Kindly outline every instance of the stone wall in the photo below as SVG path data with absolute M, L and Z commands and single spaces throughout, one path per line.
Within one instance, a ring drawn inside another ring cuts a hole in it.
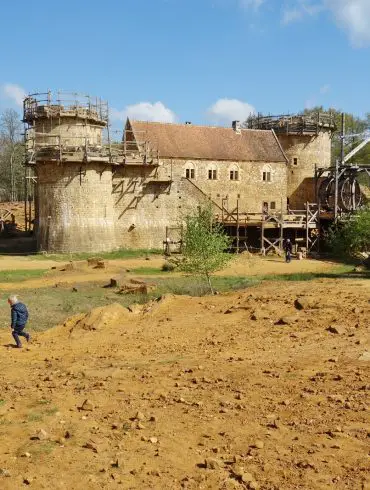
M 112 170 L 103 164 L 62 164 L 48 163 L 37 165 L 38 190 L 37 221 L 37 227 L 38 249 L 53 252 L 91 252 L 108 251 L 116 248 L 115 235 L 115 220 L 112 189 Z
M 72 117 L 64 117 L 66 116 L 60 118 L 56 117 L 37 119 L 35 121 L 36 141 L 38 146 L 58 145 L 60 140 L 64 146 L 85 146 L 85 140 L 89 146 L 100 146 L 102 143 L 102 129 L 103 123 L 99 124 L 85 123 L 83 119 Z
M 142 166 L 128 166 L 116 168 L 113 179 L 113 192 L 115 211 L 117 245 L 130 248 L 161 248 L 166 235 L 166 226 L 177 226 L 182 216 L 195 209 L 198 204 L 207 200 L 207 195 L 215 204 L 215 211 L 219 213 L 223 198 L 228 198 L 228 210 L 234 209 L 239 199 L 239 211 L 261 213 L 264 201 L 270 206 L 274 202 L 275 212 L 286 211 L 287 181 L 287 163 L 277 163 L 265 164 L 257 162 L 224 162 L 173 160 L 163 160 L 160 167 Z M 208 175 L 209 170 L 217 170 L 217 180 L 209 180 Z M 194 179 L 186 180 L 186 169 L 194 170 Z M 230 171 L 238 171 L 238 180 L 230 180 Z M 263 181 L 263 172 L 271 174 L 271 181 Z
M 289 161 L 288 168 L 288 191 L 289 205 L 291 209 L 304 209 L 304 205 L 307 201 L 312 203 L 316 202 L 314 176 L 315 172 L 315 164 L 319 167 L 329 167 L 331 162 L 331 132 L 328 130 L 322 130 L 319 134 L 314 136 L 306 135 L 278 135 L 279 140 Z

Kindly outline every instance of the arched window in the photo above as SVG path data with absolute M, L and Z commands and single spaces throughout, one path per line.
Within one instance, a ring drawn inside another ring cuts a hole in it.
M 185 166 L 185 177 L 188 179 L 195 179 L 195 167 L 193 163 L 191 162 L 187 162 Z
M 230 166 L 229 171 L 229 179 L 234 181 L 238 181 L 240 176 L 240 173 L 238 165 L 234 164 Z
M 272 180 L 272 170 L 270 166 L 271 165 L 265 165 L 262 170 L 262 181 L 265 182 L 271 182 Z
M 217 180 L 218 176 L 217 168 L 215 164 L 210 164 L 208 167 L 208 180 Z

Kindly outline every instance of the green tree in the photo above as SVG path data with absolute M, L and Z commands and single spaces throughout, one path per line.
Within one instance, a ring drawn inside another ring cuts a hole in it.
M 342 257 L 356 257 L 363 256 L 370 253 L 370 208 L 366 208 L 353 215 L 349 215 L 340 221 L 329 230 L 328 241 L 334 255 Z
M 304 114 L 317 114 L 318 112 L 325 113 L 330 113 L 333 115 L 336 127 L 332 140 L 332 164 L 334 165 L 337 159 L 340 159 L 341 153 L 341 136 L 342 112 L 333 108 L 325 109 L 322 106 L 318 106 L 313 108 L 304 110 Z M 370 128 L 370 113 L 367 114 L 364 119 L 355 116 L 349 113 L 345 113 L 345 133 L 348 135 L 357 135 L 363 133 L 368 128 Z M 370 164 L 370 144 L 368 144 L 353 157 L 352 162 L 361 165 Z M 345 140 L 345 153 L 347 154 L 361 142 L 361 136 L 354 136 Z
M 224 253 L 231 244 L 231 239 L 225 233 L 222 227 L 214 221 L 211 204 L 203 207 L 199 207 L 197 212 L 189 215 L 185 217 L 183 241 L 184 241 L 182 257 L 175 262 L 179 270 L 188 273 L 204 277 L 213 295 L 214 291 L 211 280 L 211 275 L 215 272 L 225 267 L 232 257 L 231 254 Z

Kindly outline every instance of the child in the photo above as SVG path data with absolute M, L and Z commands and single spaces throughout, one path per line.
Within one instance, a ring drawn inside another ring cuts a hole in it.
M 28 343 L 30 340 L 30 334 L 24 331 L 24 329 L 28 319 L 28 311 L 26 306 L 18 300 L 17 296 L 13 295 L 8 298 L 8 303 L 11 308 L 11 324 L 12 334 L 14 339 L 16 343 L 17 348 L 21 348 L 22 346 L 19 336 L 25 337 Z

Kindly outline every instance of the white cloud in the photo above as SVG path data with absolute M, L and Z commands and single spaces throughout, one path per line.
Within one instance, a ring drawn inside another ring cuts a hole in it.
M 353 46 L 360 47 L 370 43 L 370 0 L 323 0 L 324 4 L 332 13 L 335 19 L 336 23 L 348 33 Z
M 318 3 L 317 1 L 309 0 L 295 0 L 292 2 L 288 6 L 284 8 L 282 14 L 282 24 L 289 24 L 298 21 L 302 19 L 306 16 L 313 16 L 323 11 L 324 7 L 322 3 Z
M 359 47 L 370 44 L 370 0 L 291 0 L 282 11 L 282 23 L 286 25 L 303 19 L 308 16 L 313 16 L 325 11 L 330 12 L 338 26 L 347 32 L 353 45 Z
M 16 106 L 22 107 L 23 105 L 23 100 L 26 96 L 27 94 L 25 90 L 20 86 L 15 84 L 8 83 L 1 86 L 1 92 L 2 98 L 12 101 Z
M 122 111 L 112 108 L 110 111 L 110 116 L 112 120 L 116 120 L 125 121 L 127 117 L 138 120 L 162 122 L 176 122 L 177 118 L 175 113 L 161 102 L 152 103 L 148 102 L 139 102 L 141 103 L 126 106 Z
M 207 111 L 210 118 L 214 121 L 220 123 L 229 123 L 234 120 L 245 121 L 251 114 L 256 112 L 255 108 L 251 105 L 246 102 L 241 101 L 236 99 L 231 99 L 223 98 L 215 102 Z
M 320 92 L 320 94 L 325 94 L 329 92 L 331 88 L 332 87 L 328 84 L 324 84 L 326 85 L 321 86 L 319 90 Z
M 252 8 L 256 10 L 258 10 L 260 7 L 265 1 L 266 0 L 239 0 L 240 5 L 244 8 Z

